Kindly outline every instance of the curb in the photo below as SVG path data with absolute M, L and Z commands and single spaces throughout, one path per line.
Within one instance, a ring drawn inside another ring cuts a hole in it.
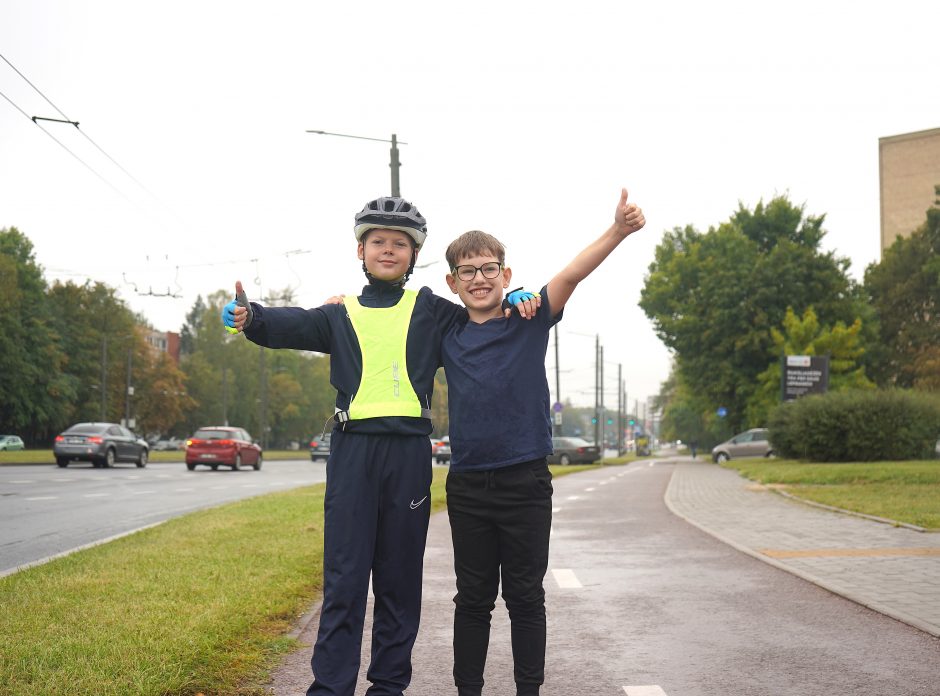
M 928 529 L 911 524 L 902 522 L 888 518 L 880 517 L 824 504 L 802 498 L 782 490 L 774 488 L 766 488 L 769 490 L 791 500 L 810 506 L 838 513 L 862 518 L 896 527 L 900 527 L 923 533 L 929 533 Z

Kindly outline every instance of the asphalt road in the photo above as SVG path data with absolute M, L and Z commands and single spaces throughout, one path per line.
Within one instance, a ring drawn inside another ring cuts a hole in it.
M 548 621 L 547 668 L 543 696 L 605 695 L 652 696 L 936 696 L 940 693 L 940 642 L 932 636 L 863 607 L 729 547 L 670 513 L 662 500 L 673 466 L 662 461 L 585 472 L 556 479 L 549 570 L 545 580 Z M 408 696 L 436 696 L 455 692 L 451 675 L 454 578 L 446 512 L 432 516 L 425 570 L 422 624 L 414 652 L 414 676 Z M 493 620 L 484 694 L 514 694 L 508 620 L 503 600 L 498 600 Z M 288 658 L 274 685 L 274 694 L 298 693 L 290 683 L 306 686 L 309 681 L 309 648 Z M 365 691 L 371 625 L 366 625 L 359 694 Z M 303 637 L 312 641 L 315 621 Z
M 325 480 L 325 462 L 304 460 L 265 461 L 260 471 L 244 468 L 236 472 L 226 468 L 215 471 L 201 467 L 190 473 L 183 463 L 151 463 L 141 470 L 132 464 L 119 464 L 110 469 L 95 469 L 89 464 L 75 463 L 64 469 L 53 466 L 0 466 L 0 577 L 26 565 L 193 511 L 265 493 L 308 485 Z

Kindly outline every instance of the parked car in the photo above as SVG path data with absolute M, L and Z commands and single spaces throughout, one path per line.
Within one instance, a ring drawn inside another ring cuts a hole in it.
M 451 460 L 451 452 L 449 436 L 444 436 L 444 437 L 436 440 L 432 438 L 432 461 L 438 464 L 449 464 Z
M 7 451 L 24 450 L 24 442 L 19 436 L 11 435 L 0 435 L 0 451 Z
M 552 440 L 554 453 L 547 458 L 549 463 L 557 463 L 563 465 L 567 465 L 575 463 L 592 463 L 600 459 L 600 452 L 598 446 L 578 437 L 553 437 Z
M 726 441 L 712 448 L 712 458 L 714 462 L 720 463 L 733 458 L 750 457 L 769 457 L 773 455 L 773 450 L 768 438 L 768 430 L 764 428 L 753 428 L 737 435 Z
M 119 462 L 132 462 L 138 467 L 146 467 L 149 455 L 149 447 L 145 440 L 138 437 L 128 429 L 118 424 L 102 422 L 86 422 L 73 425 L 55 437 L 53 452 L 57 465 L 64 468 L 72 461 L 89 461 L 97 468 L 108 468 Z
M 231 466 L 232 470 L 237 470 L 243 466 L 250 466 L 259 471 L 262 465 L 263 455 L 261 446 L 254 442 L 248 433 L 243 428 L 224 426 L 212 426 L 198 429 L 186 442 L 185 462 L 188 470 L 192 471 L 200 464 L 209 466 L 215 471 L 219 465 Z
M 319 459 L 327 460 L 330 454 L 331 440 L 331 432 L 325 432 L 322 437 L 318 436 L 311 439 L 309 444 L 310 450 L 311 461 L 315 461 Z
M 151 446 L 152 450 L 157 451 L 173 451 L 180 450 L 185 448 L 185 441 L 174 437 L 166 439 L 157 439 Z

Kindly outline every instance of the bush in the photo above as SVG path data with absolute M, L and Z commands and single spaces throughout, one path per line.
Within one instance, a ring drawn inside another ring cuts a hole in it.
M 940 396 L 921 392 L 898 390 L 843 391 L 805 397 L 777 406 L 769 417 L 770 440 L 777 455 L 782 457 L 825 462 L 905 460 L 932 458 L 935 454 L 935 445 L 940 435 Z

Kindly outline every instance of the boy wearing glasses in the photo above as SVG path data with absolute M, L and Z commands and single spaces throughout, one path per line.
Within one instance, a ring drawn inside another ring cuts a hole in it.
M 543 581 L 548 561 L 552 486 L 546 456 L 552 452 L 549 391 L 544 364 L 549 330 L 559 319 L 573 291 L 626 237 L 644 227 L 645 217 L 623 188 L 612 226 L 579 254 L 540 291 L 542 308 L 532 321 L 504 317 L 500 307 L 511 277 L 502 243 L 490 235 L 477 231 L 467 232 L 450 244 L 445 255 L 451 271 L 446 282 L 465 304 L 468 316 L 452 325 L 443 336 L 442 352 L 448 381 L 451 457 L 446 489 L 455 558 L 454 677 L 459 696 L 481 696 L 491 617 L 500 582 L 509 614 L 517 696 L 536 696 L 544 679 L 546 628 Z
M 250 341 L 271 348 L 293 348 L 331 354 L 331 383 L 337 390 L 324 508 L 323 598 L 317 638 L 311 663 L 314 680 L 307 692 L 309 696 L 353 696 L 358 676 L 363 626 L 370 576 L 375 600 L 368 696 L 400 696 L 411 680 L 411 653 L 419 625 L 424 552 L 430 512 L 431 455 L 430 450 L 430 408 L 435 373 L 440 365 L 440 343 L 444 331 L 466 311 L 462 307 L 435 295 L 426 287 L 416 291 L 404 289 L 427 234 L 426 219 L 405 199 L 390 197 L 371 200 L 355 218 L 357 253 L 368 281 L 359 297 L 333 301 L 315 309 L 266 307 L 247 301 L 240 282 L 236 282 L 236 299 L 223 308 L 223 323 L 232 332 L 244 331 Z

